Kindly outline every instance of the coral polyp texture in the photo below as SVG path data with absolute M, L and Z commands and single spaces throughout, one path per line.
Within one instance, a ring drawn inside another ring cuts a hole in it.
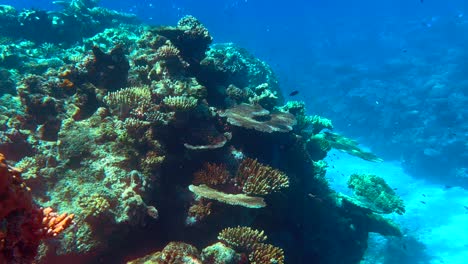
M 138 22 L 134 16 L 99 7 L 96 1 L 55 1 L 64 9 L 51 12 L 39 10 L 20 10 L 0 5 L 0 149 L 11 161 L 7 164 L 1 155 L 0 165 L 0 263 L 93 263 L 98 260 L 103 263 L 147 263 L 204 263 L 208 264 L 277 263 L 358 263 L 365 252 L 368 232 L 379 232 L 385 235 L 402 235 L 397 226 L 379 216 L 378 212 L 404 212 L 401 202 L 389 193 L 380 196 L 374 210 L 360 199 L 366 194 L 353 182 L 357 197 L 348 197 L 330 190 L 326 176 L 327 163 L 323 159 L 332 147 L 368 160 L 379 161 L 376 156 L 359 148 L 357 142 L 329 132 L 333 127 L 329 119 L 308 114 L 304 102 L 285 102 L 277 79 L 269 65 L 234 44 L 212 44 L 213 38 L 202 22 L 192 16 L 183 17 L 176 26 L 149 26 Z M 16 30 L 20 25 L 24 30 L 20 36 Z M 57 213 L 49 208 L 73 214 Z M 384 184 L 373 184 L 387 190 Z M 36 255 L 41 240 L 41 253 Z
M 289 187 L 289 180 L 287 176 L 282 172 L 271 167 L 260 163 L 256 160 L 247 158 L 241 162 L 237 175 L 238 180 L 242 186 L 242 191 L 247 194 L 254 195 L 266 195 L 280 190 Z

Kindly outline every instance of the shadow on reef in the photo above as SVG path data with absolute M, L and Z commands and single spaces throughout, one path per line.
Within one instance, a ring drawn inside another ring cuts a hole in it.
M 175 27 L 152 27 L 128 23 L 128 16 L 92 6 L 93 1 L 70 1 L 62 12 L 44 14 L 62 17 L 77 9 L 86 11 L 78 17 L 80 28 L 93 27 L 94 31 L 80 32 L 83 42 L 44 45 L 43 40 L 26 34 L 27 41 L 13 38 L 13 54 L 3 45 L 5 54 L 19 58 L 15 65 L 0 60 L 0 67 L 12 72 L 10 82 L 15 84 L 16 94 L 2 94 L 0 116 L 3 140 L 0 146 L 23 172 L 24 181 L 31 188 L 37 205 L 74 213 L 72 231 L 42 245 L 36 259 L 38 263 L 123 263 L 143 263 L 150 260 L 154 263 L 337 263 L 358 263 L 366 250 L 368 233 L 375 232 L 390 236 L 402 236 L 399 228 L 381 215 L 393 212 L 404 213 L 403 203 L 382 179 L 374 175 L 352 175 L 350 184 L 356 195 L 352 197 L 331 191 L 325 178 L 327 164 L 323 159 L 333 147 L 365 159 L 380 162 L 373 154 L 360 150 L 355 141 L 333 133 L 331 121 L 323 117 L 306 115 L 305 103 L 299 102 L 284 102 L 276 79 L 269 66 L 232 44 L 217 44 L 210 47 L 212 39 L 207 29 L 194 16 L 183 17 Z M 95 27 L 95 20 L 111 18 L 119 27 L 101 22 L 106 28 Z M 4 6 L 1 21 L 16 13 Z M 60 32 L 47 28 L 46 33 L 60 39 Z M 11 32 L 8 26 L 0 32 Z M 375 195 L 381 193 L 383 198 L 375 199 Z

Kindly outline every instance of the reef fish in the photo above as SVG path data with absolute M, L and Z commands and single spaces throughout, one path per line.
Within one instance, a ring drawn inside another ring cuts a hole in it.
M 298 94 L 300 92 L 297 90 L 292 91 L 289 95 L 290 96 L 294 96 Z

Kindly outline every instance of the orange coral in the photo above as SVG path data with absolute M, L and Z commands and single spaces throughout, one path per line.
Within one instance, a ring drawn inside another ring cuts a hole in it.
M 237 250 L 246 251 L 250 252 L 256 244 L 266 241 L 267 237 L 263 231 L 256 230 L 249 227 L 244 226 L 244 227 L 239 226 L 232 228 L 226 228 L 221 231 L 218 235 L 218 239 L 223 242 Z
M 48 236 L 50 236 L 54 237 L 61 233 L 62 231 L 72 224 L 73 218 L 74 218 L 74 214 L 70 214 L 64 213 L 60 215 L 59 215 L 55 212 L 53 212 L 53 209 L 49 207 L 46 208 L 41 210 L 43 215 L 42 224 L 44 233 Z
M 226 183 L 230 177 L 230 174 L 225 164 L 205 163 L 203 169 L 199 171 L 194 174 L 193 184 L 197 185 L 204 184 L 211 186 L 221 185 Z
M 268 244 L 267 244 L 260 243 L 255 245 L 253 250 L 249 255 L 249 260 L 251 264 L 269 264 L 271 263 L 284 264 L 284 252 L 281 248 Z
M 31 263 L 36 255 L 40 241 L 44 239 L 56 236 L 71 224 L 74 216 L 66 214 L 59 215 L 53 212 L 51 208 L 41 209 L 34 204 L 31 195 L 30 190 L 26 185 L 21 177 L 21 171 L 10 166 L 6 162 L 5 156 L 0 153 L 0 222 L 3 226 L 0 230 L 0 263 Z

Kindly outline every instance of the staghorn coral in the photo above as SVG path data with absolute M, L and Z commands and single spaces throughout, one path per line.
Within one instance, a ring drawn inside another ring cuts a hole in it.
M 225 164 L 205 163 L 202 170 L 199 171 L 194 174 L 193 184 L 196 185 L 204 184 L 212 187 L 218 185 L 226 184 L 230 177 L 230 174 Z
M 170 108 L 175 111 L 188 111 L 194 109 L 197 105 L 199 100 L 193 97 L 179 96 L 168 96 L 163 99 L 164 104 L 168 106 Z
M 189 190 L 198 196 L 204 198 L 217 201 L 225 204 L 241 206 L 248 208 L 261 208 L 266 206 L 264 199 L 260 197 L 250 196 L 243 194 L 230 194 L 219 191 L 202 184 L 202 185 L 198 186 L 192 185 L 189 186 Z
M 258 105 L 243 104 L 228 109 L 220 113 L 220 116 L 227 117 L 227 122 L 232 125 L 249 129 L 253 129 L 262 132 L 270 133 L 275 132 L 287 132 L 291 131 L 296 123 L 294 116 L 292 114 L 279 112 L 272 113 Z
M 249 254 L 249 258 L 250 264 L 284 264 L 284 252 L 281 248 L 268 244 L 259 243 L 254 246 L 254 247 L 253 251 Z
M 246 252 L 250 252 L 254 249 L 257 244 L 267 241 L 267 237 L 263 231 L 256 230 L 249 227 L 243 226 L 244 227 L 239 226 L 232 228 L 226 228 L 221 231 L 218 235 L 218 239 L 236 250 Z
M 240 163 L 236 178 L 242 187 L 242 191 L 247 194 L 252 195 L 267 195 L 273 192 L 276 192 L 284 188 L 289 187 L 289 181 L 288 177 L 284 173 L 269 166 L 260 163 L 255 159 L 246 158 Z
M 399 214 L 404 214 L 405 210 L 404 202 L 385 181 L 384 179 L 375 175 L 361 174 L 352 174 L 348 181 L 348 187 L 351 188 L 358 197 L 365 199 L 365 201 L 369 202 L 379 209 L 384 213 L 390 213 L 395 212 Z
M 188 211 L 188 216 L 186 220 L 186 224 L 188 225 L 192 225 L 204 219 L 210 215 L 212 211 L 211 209 L 212 205 L 212 202 L 207 202 L 203 199 L 200 199 L 196 201 L 196 203 L 191 206 L 190 207 Z
M 148 86 L 140 86 L 138 87 L 130 87 L 118 90 L 118 91 L 108 93 L 104 98 L 104 102 L 110 106 L 110 107 L 119 109 L 121 114 L 123 115 L 126 113 L 128 114 L 130 111 L 138 108 L 140 112 L 147 109 L 151 104 L 151 91 Z

